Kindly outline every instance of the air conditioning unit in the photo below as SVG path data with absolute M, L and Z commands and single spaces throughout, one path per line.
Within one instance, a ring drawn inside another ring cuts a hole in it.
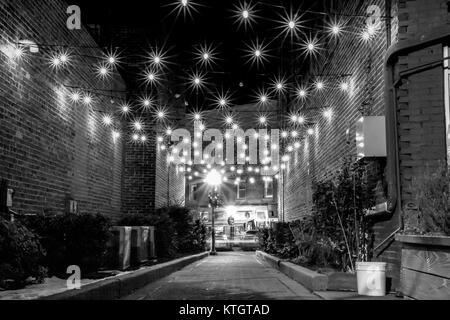
M 356 127 L 356 134 L 357 156 L 358 159 L 382 157 L 387 157 L 386 140 L 386 125 L 384 116 L 369 116 L 367 117 L 363 117 L 358 120 Z

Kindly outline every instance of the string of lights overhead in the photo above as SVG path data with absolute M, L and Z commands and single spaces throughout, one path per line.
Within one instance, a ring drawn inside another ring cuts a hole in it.
M 295 52 L 312 62 L 323 54 L 324 49 L 332 42 L 336 42 L 340 37 L 357 37 L 363 45 L 373 39 L 378 31 L 379 26 L 370 24 L 350 25 L 347 18 L 368 18 L 368 15 L 352 15 L 345 13 L 333 13 L 333 19 L 325 23 L 325 27 L 315 28 L 306 25 L 303 20 L 305 14 L 329 15 L 325 12 L 302 10 L 297 11 L 283 9 L 274 27 L 279 35 L 270 41 L 262 40 L 257 37 L 245 44 L 242 57 L 246 64 L 252 68 L 261 69 L 271 60 L 271 47 L 276 39 L 289 39 L 296 48 Z M 156 138 L 159 150 L 171 149 L 167 142 L 174 129 L 170 115 L 170 108 L 162 104 L 154 94 L 148 94 L 144 92 L 133 101 L 120 101 L 112 113 L 102 112 L 102 125 L 112 128 L 112 135 L 115 140 L 121 137 L 115 123 L 125 120 L 129 122 L 130 142 L 146 144 L 149 138 L 145 135 L 146 125 L 158 124 L 165 128 L 164 133 Z M 192 52 L 194 64 L 185 78 L 186 94 L 208 93 L 211 106 L 221 111 L 223 115 L 224 136 L 227 140 L 227 129 L 239 130 L 240 126 L 233 110 L 233 93 L 223 88 L 216 89 L 208 76 L 220 63 L 220 53 L 218 47 L 212 43 L 203 43 L 195 46 Z M 351 74 L 329 75 L 310 75 L 310 79 L 301 84 L 295 83 L 284 75 L 280 74 L 269 79 L 259 88 L 255 89 L 252 101 L 259 107 L 268 106 L 285 94 L 291 96 L 303 106 L 309 98 L 328 90 L 338 90 L 347 95 L 352 91 Z M 314 135 L 313 121 L 300 111 L 293 111 L 286 116 L 290 128 L 281 131 L 281 138 L 285 140 L 282 159 L 283 164 L 278 169 L 284 169 L 291 153 L 301 148 L 304 139 L 302 135 Z M 164 47 L 154 47 L 148 51 L 146 64 L 142 67 L 140 81 L 147 87 L 158 89 L 163 85 L 171 65 L 175 62 Z M 49 51 L 44 57 L 50 70 L 62 72 L 77 62 L 77 56 L 88 57 L 79 53 L 90 46 L 74 46 L 62 44 L 34 44 Z M 117 47 L 113 50 L 108 50 L 102 57 L 88 56 L 95 60 L 91 66 L 93 74 L 97 80 L 106 85 L 123 66 L 125 60 L 119 53 L 122 48 Z M 87 88 L 66 85 L 69 101 L 92 108 L 103 96 L 118 100 L 121 95 L 129 92 L 94 88 Z M 231 15 L 238 29 L 250 30 L 262 19 L 258 7 L 268 4 L 243 1 L 234 6 Z M 190 0 L 180 0 L 167 5 L 172 8 L 171 13 L 185 19 L 201 13 L 202 5 Z M 27 43 L 19 42 L 10 45 L 9 51 L 10 59 L 21 60 L 26 54 Z M 270 128 L 272 121 L 270 111 L 255 112 L 256 117 L 255 122 L 261 128 Z M 193 121 L 202 121 L 201 129 L 205 131 L 207 124 L 202 107 L 197 105 L 187 117 Z M 322 110 L 322 116 L 327 119 L 331 119 L 334 111 L 328 106 Z M 233 166 L 230 171 L 245 170 L 254 173 L 262 171 L 260 168 L 252 166 L 242 169 L 237 169 Z M 188 161 L 183 168 L 187 166 L 188 172 L 193 171 Z M 168 160 L 171 160 L 173 149 L 168 151 Z M 153 123 L 144 123 L 144 120 L 153 119 Z M 256 135 L 254 139 L 267 139 Z M 140 117 L 135 116 L 135 112 L 140 112 Z M 281 149 L 281 145 L 271 147 Z

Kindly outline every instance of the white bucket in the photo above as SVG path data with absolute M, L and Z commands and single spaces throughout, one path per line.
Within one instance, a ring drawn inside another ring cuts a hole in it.
M 377 262 L 357 262 L 356 264 L 357 278 L 358 294 L 364 296 L 373 296 L 377 297 L 386 295 L 386 269 L 387 263 Z

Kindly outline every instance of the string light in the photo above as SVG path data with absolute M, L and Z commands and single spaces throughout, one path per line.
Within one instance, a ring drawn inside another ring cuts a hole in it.
M 138 131 L 141 131 L 143 129 L 143 125 L 141 121 L 139 120 L 135 120 L 133 124 L 133 128 Z
M 70 96 L 70 98 L 72 102 L 76 102 L 80 101 L 81 97 L 81 95 L 79 91 L 74 91 Z
M 281 34 L 285 34 L 284 39 L 285 39 L 289 36 L 294 37 L 292 36 L 298 37 L 298 35 L 301 31 L 301 25 L 300 21 L 301 17 L 297 14 L 299 13 L 294 14 L 291 8 L 291 13 L 289 14 L 285 13 L 285 16 L 280 16 L 281 18 L 281 24 L 282 25 L 277 28 L 281 29 Z
M 147 141 L 147 137 L 144 135 L 142 135 L 140 139 L 141 139 L 141 143 L 142 141 L 143 143 Z
M 319 49 L 319 45 L 317 37 L 313 38 L 310 38 L 306 40 L 303 44 L 303 51 L 306 55 L 310 55 L 315 56 Z
M 266 126 L 268 123 L 268 119 L 267 115 L 263 114 L 262 114 L 258 116 L 258 121 L 260 125 Z
M 233 16 L 236 20 L 238 24 L 238 28 L 239 28 L 243 25 L 245 30 L 255 22 L 255 6 L 250 3 L 247 4 L 244 0 L 244 2 L 240 2 L 239 5 L 235 5 L 234 10 L 233 9 L 234 14 Z
M 344 27 L 344 24 L 340 21 L 335 20 L 331 22 L 330 22 L 327 27 L 327 31 L 329 32 L 330 36 L 334 37 L 338 37 L 342 32 Z
M 66 52 L 60 52 L 62 53 L 57 53 L 51 56 L 50 59 L 50 64 L 53 69 L 57 69 L 63 66 L 69 62 L 69 54 Z
M 90 105 L 92 104 L 93 100 L 92 96 L 88 93 L 86 93 L 85 95 L 84 93 L 83 102 L 84 104 L 89 106 Z
M 264 44 L 264 42 L 260 43 L 258 39 L 256 41 L 252 41 L 251 44 L 246 44 L 247 48 L 245 51 L 248 53 L 244 56 L 247 57 L 247 63 L 250 63 L 252 67 L 256 64 L 257 68 L 258 67 L 268 61 L 268 59 L 266 55 L 267 47 L 268 46 Z
M 282 93 L 286 91 L 286 80 L 282 77 L 278 77 L 274 79 L 272 83 L 273 83 L 273 85 L 274 89 L 280 93 Z
M 151 67 L 154 69 L 158 69 L 160 70 L 166 67 L 168 56 L 167 58 L 167 53 L 161 48 L 155 47 L 150 51 L 149 55 Z
M 192 18 L 192 14 L 194 11 L 198 13 L 198 11 L 195 6 L 199 6 L 198 4 L 191 0 L 178 0 L 175 2 L 168 5 L 173 6 L 174 6 L 174 9 L 168 14 L 172 14 L 173 12 L 177 12 L 177 19 L 182 13 L 184 18 L 185 20 L 187 15 L 189 15 L 191 19 Z
M 106 62 L 109 66 L 114 68 L 120 61 L 120 60 L 117 53 L 115 52 L 107 52 L 106 57 Z
M 307 134 L 309 135 L 313 135 L 315 132 L 316 131 L 312 128 L 310 128 L 307 130 Z
M 281 135 L 282 137 L 283 138 L 287 138 L 289 134 L 287 131 L 282 131 Z
M 112 125 L 113 122 L 112 117 L 111 115 L 104 115 L 102 119 L 102 121 L 105 126 L 109 126 Z
M 150 107 L 154 104 L 154 100 L 152 98 L 143 96 L 145 97 L 143 97 L 140 98 L 140 103 L 143 109 L 146 110 L 150 109 Z
M 234 121 L 233 117 L 231 116 L 233 115 L 228 115 L 226 116 L 225 117 L 225 123 L 228 125 L 232 125 Z
M 155 115 L 158 120 L 165 120 L 167 117 L 167 113 L 168 113 L 166 108 L 162 107 L 161 107 L 155 111 Z
M 158 73 L 154 70 L 150 69 L 146 71 L 144 75 L 144 80 L 146 84 L 150 85 L 159 83 L 160 79 L 160 77 Z
M 103 80 L 104 80 L 110 77 L 111 73 L 111 72 L 107 65 L 103 64 L 100 64 L 96 69 L 97 77 L 98 77 Z
M 331 108 L 328 108 L 323 111 L 323 116 L 329 120 L 332 118 L 333 113 Z
M 197 90 L 201 90 L 204 88 L 205 88 L 204 78 L 205 78 L 204 74 L 200 72 L 196 72 L 192 74 L 189 79 L 190 83 L 191 84 L 189 84 L 191 88 Z
M 319 91 L 324 89 L 325 87 L 325 85 L 323 81 L 321 80 L 316 80 L 314 84 L 315 89 Z
M 304 87 L 299 87 L 297 90 L 297 97 L 300 99 L 305 99 L 307 96 L 308 92 L 306 88 Z
M 209 67 L 214 64 L 215 64 L 215 61 L 216 55 L 213 48 L 213 45 L 209 45 L 205 44 L 199 46 L 196 51 L 196 58 L 198 63 L 203 67 Z
M 139 135 L 137 134 L 133 134 L 132 139 L 134 141 L 138 141 L 139 139 Z
M 349 89 L 349 85 L 348 83 L 344 81 L 345 82 L 341 82 L 340 87 L 341 90 L 344 91 L 348 91 Z
M 129 113 L 131 109 L 129 105 L 127 103 L 123 103 L 120 108 L 122 114 L 124 114 L 124 115 Z
M 215 106 L 220 109 L 225 109 L 229 107 L 229 104 L 231 99 L 229 94 L 227 93 L 220 92 L 222 93 L 216 93 L 214 96 Z

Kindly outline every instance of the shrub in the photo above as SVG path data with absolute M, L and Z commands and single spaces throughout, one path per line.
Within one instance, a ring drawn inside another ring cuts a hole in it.
M 194 221 L 189 209 L 178 206 L 170 206 L 172 207 L 161 208 L 156 210 L 155 214 L 128 214 L 123 216 L 118 223 L 118 225 L 127 226 L 155 226 L 155 237 L 157 256 L 162 257 L 174 257 L 178 253 L 191 253 L 203 251 L 206 245 L 206 226 L 199 220 Z
M 96 271 L 103 265 L 107 251 L 107 244 L 110 237 L 110 220 L 99 214 L 84 214 L 80 215 L 64 214 L 65 215 L 31 217 L 27 223 L 29 227 L 35 231 L 41 237 L 41 241 L 47 252 L 45 263 L 49 268 L 50 274 L 59 276 L 66 275 L 66 270 L 69 265 L 77 265 L 81 268 L 82 274 Z
M 12 222 L 8 221 L 0 217 L 0 286 L 10 289 L 14 289 L 22 287 L 26 284 L 28 278 L 33 277 L 37 283 L 42 281 L 46 275 L 46 270 L 43 265 L 43 261 L 45 253 L 39 240 L 39 237 L 19 222 L 20 221 Z M 8 284 L 6 280 L 12 280 L 14 283 Z

